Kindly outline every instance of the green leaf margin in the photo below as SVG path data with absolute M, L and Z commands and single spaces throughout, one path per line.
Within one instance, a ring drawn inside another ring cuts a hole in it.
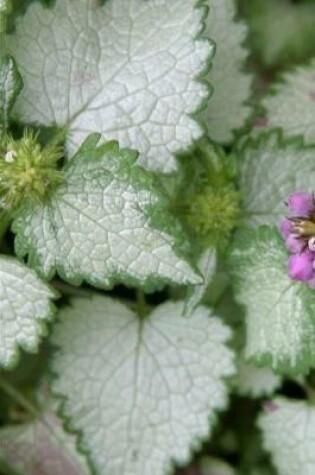
M 233 253 L 235 249 L 247 252 L 246 261 L 256 261 L 256 251 L 252 243 L 259 240 L 264 243 L 268 244 L 272 241 L 279 249 L 279 259 L 283 261 L 283 272 L 287 275 L 287 259 L 289 255 L 285 248 L 283 240 L 276 228 L 264 225 L 256 228 L 247 228 L 241 229 L 236 235 L 230 253 L 227 257 L 227 261 L 231 272 L 236 301 L 245 309 L 245 321 L 246 319 L 246 306 L 242 300 L 238 298 L 238 292 L 242 285 L 242 261 L 244 261 L 244 254 L 236 257 Z M 290 367 L 288 362 L 279 362 L 276 367 L 273 363 L 272 357 L 267 351 L 260 357 L 252 357 L 246 360 L 264 368 L 266 366 L 274 370 L 277 374 L 293 376 L 296 375 L 307 374 L 311 367 L 315 366 L 315 357 L 312 358 L 308 349 L 304 349 L 297 363 L 294 367 Z M 288 276 L 288 285 L 296 286 L 303 301 L 305 311 L 309 314 L 314 324 L 314 334 L 315 332 L 315 291 L 309 288 L 306 283 L 294 281 Z
M 164 232 L 174 238 L 176 247 L 174 251 L 180 259 L 185 259 L 198 276 L 200 274 L 194 262 L 189 242 L 179 222 L 175 221 L 172 215 L 168 212 L 169 202 L 168 194 L 164 189 L 156 174 L 145 170 L 136 164 L 138 152 L 124 148 L 120 148 L 118 142 L 114 141 L 103 143 L 97 147 L 101 134 L 91 134 L 84 142 L 73 158 L 65 165 L 65 179 L 72 174 L 74 168 L 85 160 L 89 162 L 104 159 L 104 154 L 112 152 L 119 153 L 121 157 L 117 157 L 117 168 L 121 177 L 128 176 L 128 180 L 136 190 L 154 190 L 155 195 L 159 198 L 159 202 L 148 206 L 142 211 L 149 220 L 150 225 L 157 230 Z M 26 206 L 16 211 L 11 230 L 16 234 L 15 241 L 15 251 L 19 258 L 27 257 L 28 265 L 37 271 L 42 278 L 50 280 L 57 274 L 64 280 L 75 286 L 79 286 L 84 282 L 101 289 L 111 289 L 115 284 L 122 283 L 131 287 L 141 287 L 150 292 L 162 288 L 166 283 L 175 283 L 166 278 L 153 276 L 149 277 L 143 282 L 139 282 L 136 278 L 130 277 L 127 272 L 112 272 L 109 278 L 111 284 L 105 285 L 93 278 L 80 274 L 67 277 L 63 265 L 53 266 L 49 273 L 45 273 L 41 270 L 42 266 L 35 246 L 28 247 L 23 236 L 23 229 L 16 220 L 21 216 L 32 213 L 32 209 Z M 200 275 L 200 284 L 203 279 Z M 47 204 L 49 205 L 49 198 Z

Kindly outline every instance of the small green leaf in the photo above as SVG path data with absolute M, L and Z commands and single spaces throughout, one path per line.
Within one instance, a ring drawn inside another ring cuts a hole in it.
M 287 374 L 307 372 L 311 366 L 315 364 L 315 303 L 314 292 L 304 283 L 293 281 L 288 277 L 287 266 L 288 255 L 280 235 L 275 229 L 264 227 L 244 230 L 237 235 L 229 259 L 235 283 L 237 301 L 245 307 L 246 313 L 246 334 L 245 359 L 254 359 L 256 363 L 270 366 L 276 371 Z
M 0 357 L 0 365 L 7 367 L 12 366 L 16 361 L 18 354 L 18 346 L 28 351 L 33 351 L 37 349 L 38 344 L 40 337 L 46 334 L 45 322 L 51 320 L 53 313 L 53 307 L 51 301 L 55 296 L 52 290 L 39 280 L 36 274 L 21 263 L 9 257 L 0 256 L 0 320 L 1 334 Z
M 262 104 L 265 110 L 266 118 L 266 126 L 270 129 L 276 127 L 280 127 L 283 131 L 285 135 L 289 137 L 302 135 L 306 144 L 315 144 L 315 85 L 314 81 L 315 71 L 315 60 L 313 59 L 307 66 L 300 66 L 293 70 L 284 74 L 281 81 L 273 87 L 272 93 L 263 100 Z
M 0 139 L 8 127 L 9 123 L 9 119 L 11 111 L 17 97 L 22 89 L 23 83 L 14 61 L 10 56 L 5 56 L 0 59 Z
M 188 294 L 185 304 L 185 314 L 190 315 L 193 311 L 201 302 L 206 292 L 208 287 L 212 280 L 215 274 L 217 265 L 217 254 L 216 249 L 211 246 L 204 251 L 199 259 L 197 266 L 203 278 L 203 282 L 202 284 L 189 287 Z
M 98 475 L 163 475 L 170 472 L 173 461 L 182 464 L 189 462 L 191 450 L 200 446 L 201 439 L 207 438 L 216 418 L 216 411 L 225 407 L 227 400 L 227 387 L 223 380 L 234 372 L 232 352 L 225 346 L 231 332 L 204 307 L 199 307 L 190 318 L 182 318 L 182 303 L 166 303 L 156 308 L 149 317 L 142 320 L 124 305 L 109 298 L 95 296 L 91 299 L 78 299 L 73 301 L 72 306 L 61 310 L 60 322 L 55 328 L 53 342 L 57 347 L 52 369 L 57 376 L 53 383 L 53 392 L 65 397 L 63 407 L 64 415 L 71 420 L 71 426 L 82 434 L 81 446 L 88 453 Z
M 19 256 L 28 255 L 29 264 L 46 278 L 51 279 L 56 271 L 64 279 L 74 284 L 79 284 L 84 280 L 98 287 L 109 287 L 120 281 L 130 284 L 141 284 L 151 287 L 166 282 L 184 284 L 201 282 L 201 278 L 173 249 L 179 250 L 184 245 L 182 229 L 168 211 L 169 202 L 156 177 L 135 165 L 137 153 L 126 149 L 120 149 L 116 141 L 98 146 L 99 134 L 89 136 L 77 154 L 68 164 L 64 171 L 64 181 L 56 191 L 41 205 L 23 208 L 18 211 L 12 228 L 16 234 L 16 249 Z
M 305 401 L 296 401 L 283 398 L 277 398 L 267 404 L 265 413 L 259 417 L 259 426 L 262 430 L 264 447 L 271 454 L 273 462 L 277 470 L 278 475 L 313 475 L 315 472 L 315 436 L 314 432 L 315 422 L 315 407 Z
M 248 223 L 256 225 L 265 224 L 279 225 L 286 212 L 285 203 L 291 193 L 298 191 L 314 192 L 315 178 L 315 147 L 306 147 L 301 139 L 284 140 L 281 134 L 276 131 L 262 135 L 258 138 L 245 141 L 237 153 L 240 158 L 240 190 L 243 197 L 244 215 Z
M 186 148 L 203 135 L 203 127 L 192 117 L 203 106 L 209 95 L 209 86 L 198 79 L 208 67 L 215 47 L 206 39 L 201 37 L 206 9 L 199 0 L 146 1 L 142 0 L 109 0 L 97 9 L 91 7 L 88 0 L 57 0 L 52 10 L 45 8 L 38 2 L 33 2 L 24 16 L 16 21 L 16 31 L 8 37 L 7 49 L 15 57 L 23 78 L 25 87 L 15 106 L 15 117 L 24 122 L 45 125 L 57 125 L 68 129 L 67 145 L 70 156 L 90 133 L 100 132 L 105 140 L 118 140 L 122 146 L 140 150 L 140 164 L 157 171 L 170 172 L 176 169 L 175 153 Z
M 245 71 L 245 64 L 248 58 L 248 53 L 243 45 L 249 31 L 244 23 L 236 20 L 236 0 L 208 0 L 210 9 L 206 26 L 206 32 L 216 45 L 216 52 L 208 78 L 214 90 L 208 106 L 205 111 L 204 117 L 207 125 L 210 137 L 214 140 L 221 143 L 227 143 L 232 141 L 234 131 L 242 127 L 251 114 L 251 109 L 247 104 L 251 94 L 252 76 Z

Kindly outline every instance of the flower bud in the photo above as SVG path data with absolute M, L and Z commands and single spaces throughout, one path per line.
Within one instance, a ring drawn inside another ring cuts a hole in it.
M 36 204 L 44 201 L 51 191 L 62 182 L 63 178 L 62 171 L 57 169 L 57 163 L 62 155 L 60 147 L 54 144 L 41 147 L 36 138 L 31 132 L 26 132 L 21 140 L 15 140 L 11 137 L 7 137 L 5 141 L 1 144 L 0 157 L 0 199 L 3 207 L 9 209 L 13 209 L 23 204 Z

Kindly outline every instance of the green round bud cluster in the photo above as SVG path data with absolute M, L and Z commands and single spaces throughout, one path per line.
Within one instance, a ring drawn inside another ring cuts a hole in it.
M 190 196 L 190 201 L 187 205 L 186 222 L 196 235 L 202 240 L 219 246 L 225 243 L 233 229 L 236 227 L 240 216 L 240 194 L 234 189 L 229 186 L 218 188 L 206 187 L 200 191 Z
M 62 156 L 62 150 L 55 142 L 42 147 L 38 142 L 35 134 L 27 130 L 21 140 L 14 140 L 11 136 L 7 136 L 3 141 L 0 148 L 0 193 L 1 205 L 6 208 L 13 209 L 18 207 L 22 204 L 37 204 L 43 202 L 54 188 L 63 181 L 63 175 L 62 171 L 57 169 L 57 163 Z

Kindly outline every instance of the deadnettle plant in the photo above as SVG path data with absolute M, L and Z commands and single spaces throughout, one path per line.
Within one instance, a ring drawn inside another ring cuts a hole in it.
M 315 288 L 315 198 L 313 193 L 297 192 L 290 195 L 287 204 L 289 211 L 289 216 L 281 222 L 280 229 L 287 248 L 291 254 L 288 261 L 288 270 L 289 276 L 293 279 L 308 283 L 310 287 Z
M 315 189 L 315 59 L 293 69 L 261 100 L 265 85 L 278 69 L 285 69 L 284 58 L 300 58 L 308 38 L 314 33 L 314 7 L 311 0 L 61 0 L 0 0 L 0 475 L 174 475 L 196 473 L 203 475 L 315 475 L 315 397 L 315 296 L 315 195 L 306 191 Z M 237 16 L 243 6 L 253 26 L 250 36 L 246 23 Z M 288 214 L 284 220 L 283 201 L 287 199 Z M 299 41 L 300 48 L 292 52 L 291 45 Z M 255 44 L 255 60 L 248 62 Z

